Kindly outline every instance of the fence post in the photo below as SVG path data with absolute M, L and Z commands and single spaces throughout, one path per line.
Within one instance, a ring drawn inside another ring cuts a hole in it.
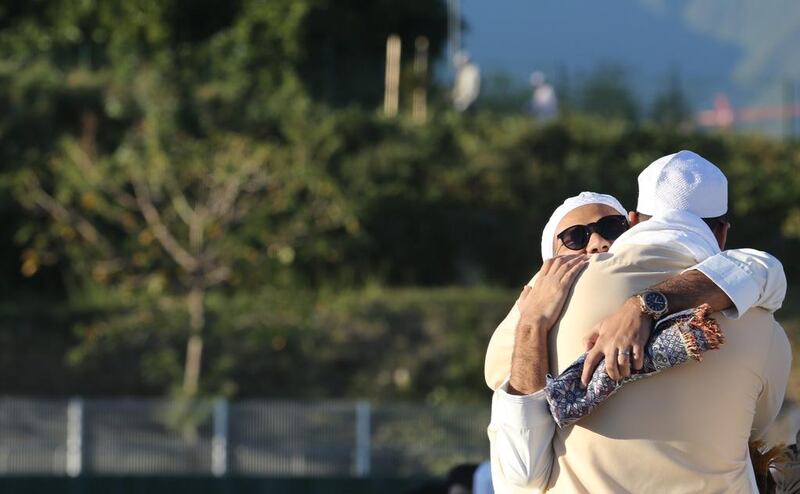
M 401 59 L 401 40 L 398 35 L 392 34 L 387 38 L 386 51 L 385 85 L 384 100 L 384 112 L 387 117 L 394 117 L 398 114 L 399 100 L 400 67 Z
M 371 409 L 369 401 L 359 401 L 356 405 L 355 444 L 355 463 L 354 468 L 356 477 L 365 477 L 370 474 L 371 444 L 370 436 L 371 434 Z
M 66 474 L 71 477 L 76 477 L 81 474 L 83 465 L 83 401 L 79 398 L 74 398 L 69 401 L 67 408 L 66 449 Z
M 211 466 L 213 475 L 217 477 L 225 476 L 227 472 L 228 462 L 227 458 L 228 440 L 228 425 L 229 405 L 227 399 L 219 399 L 214 402 L 213 423 L 212 456 Z

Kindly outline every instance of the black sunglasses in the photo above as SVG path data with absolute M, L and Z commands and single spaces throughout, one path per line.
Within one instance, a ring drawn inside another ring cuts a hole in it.
M 625 216 L 621 215 L 609 215 L 601 218 L 596 222 L 585 225 L 574 225 L 567 228 L 556 236 L 569 250 L 581 250 L 587 246 L 591 236 L 595 232 L 604 238 L 610 241 L 616 240 L 620 236 L 629 228 L 629 224 Z

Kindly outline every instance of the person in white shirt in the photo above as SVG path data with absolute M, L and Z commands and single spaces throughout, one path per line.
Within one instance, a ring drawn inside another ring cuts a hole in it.
M 736 317 L 755 305 L 771 312 L 779 308 L 785 294 L 786 283 L 781 264 L 768 254 L 748 249 L 720 252 L 709 229 L 718 233 L 717 243 L 723 246 L 728 224 L 722 214 L 711 218 L 704 224 L 672 213 L 660 216 L 621 236 L 610 218 L 626 214 L 618 202 L 609 196 L 586 193 L 568 200 L 554 214 L 543 235 L 542 252 L 545 263 L 541 271 L 522 292 L 519 302 L 495 332 L 487 352 L 486 377 L 489 386 L 497 390 L 493 399 L 492 422 L 489 427 L 496 490 L 504 493 L 511 483 L 543 488 L 547 486 L 554 461 L 551 443 L 555 428 L 541 392 L 545 376 L 550 370 L 562 368 L 572 362 L 550 362 L 552 343 L 547 343 L 548 331 L 556 324 L 570 289 L 587 262 L 586 256 L 580 254 L 556 258 L 551 256 L 573 251 L 595 253 L 613 250 L 611 245 L 618 236 L 624 245 L 633 238 L 638 242 L 647 243 L 665 239 L 697 264 L 679 275 L 655 286 L 669 301 L 671 312 L 707 302 L 716 310 L 727 309 L 726 315 Z M 587 373 L 603 356 L 610 376 L 621 379 L 640 364 L 643 346 L 653 320 L 644 317 L 638 304 L 629 299 L 620 310 L 587 334 L 589 347 L 593 347 L 587 365 Z M 650 180 L 644 172 L 640 182 L 639 211 L 630 213 L 630 219 L 637 223 L 651 207 L 641 182 Z M 546 329 L 542 331 L 520 331 L 518 325 L 522 320 Z M 772 408 L 782 400 L 781 390 L 772 393 Z M 769 423 L 777 409 L 764 412 Z M 783 369 L 778 366 L 773 374 L 781 376 Z M 680 158 L 695 159 L 687 151 Z M 523 348 L 526 358 L 516 357 Z M 661 193 L 671 184 L 662 184 Z M 773 382 L 779 389 L 781 378 Z M 662 167 L 667 160 L 648 171 Z M 724 203 L 727 209 L 727 188 Z
M 552 85 L 547 82 L 543 73 L 539 71 L 531 73 L 530 82 L 533 89 L 530 105 L 530 111 L 540 123 L 547 123 L 558 118 L 558 104 L 555 90 Z
M 467 52 L 460 51 L 453 56 L 453 62 L 456 70 L 456 74 L 452 94 L 452 98 L 454 109 L 459 112 L 463 112 L 470 108 L 478 97 L 480 92 L 480 70 L 478 66 L 471 61 Z

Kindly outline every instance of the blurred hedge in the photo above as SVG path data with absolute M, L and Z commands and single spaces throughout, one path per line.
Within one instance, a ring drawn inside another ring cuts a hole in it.
M 565 197 L 587 189 L 615 194 L 629 207 L 635 207 L 637 173 L 656 157 L 682 149 L 693 149 L 719 165 L 729 177 L 732 220 L 731 245 L 766 249 L 781 258 L 791 278 L 800 276 L 800 146 L 761 136 L 701 133 L 576 116 L 542 127 L 525 117 L 500 116 L 485 112 L 465 116 L 438 110 L 425 126 L 401 119 L 390 121 L 367 111 L 316 109 L 303 123 L 306 136 L 325 151 L 321 169 L 341 191 L 358 226 L 322 234 L 299 246 L 296 254 L 279 272 L 271 265 L 257 263 L 241 275 L 259 283 L 221 289 L 209 294 L 204 392 L 240 396 L 324 397 L 338 396 L 468 401 L 487 397 L 482 377 L 483 352 L 489 335 L 515 298 L 516 290 L 539 268 L 539 232 L 552 210 Z M 42 278 L 62 281 L 64 296 L 34 301 L 36 308 L 24 313 L 12 302 L 6 313 L 3 351 L 9 372 L 32 377 L 3 380 L 0 394 L 126 394 L 167 392 L 180 379 L 186 316 L 179 304 L 140 298 L 104 303 L 101 291 L 75 282 L 74 267 L 63 261 L 16 286 L 8 300 L 29 299 Z M 146 320 L 124 318 L 129 308 L 154 306 Z M 91 329 L 112 314 L 123 315 L 102 334 Z M 3 247 L 19 259 L 22 247 L 9 241 Z M 59 317 L 43 320 L 50 307 L 61 307 Z M 39 219 L 22 216 L 19 221 L 34 229 Z M 55 336 L 40 328 L 47 323 Z
M 180 2 L 173 0 L 82 2 L 51 0 L 0 8 L 0 270 L 0 372 L 0 394 L 131 394 L 167 392 L 180 381 L 190 318 L 186 308 L 186 273 L 152 239 L 152 231 L 107 223 L 113 209 L 99 201 L 108 182 L 128 191 L 133 171 L 157 182 L 171 174 L 170 186 L 194 203 L 205 193 L 205 178 L 226 172 L 216 163 L 242 164 L 231 143 L 244 143 L 271 158 L 260 164 L 291 178 L 249 197 L 235 223 L 207 232 L 220 240 L 205 258 L 228 259 L 229 281 L 208 288 L 204 322 L 203 392 L 232 395 L 397 397 L 465 400 L 484 395 L 480 370 L 485 340 L 521 285 L 539 267 L 540 230 L 553 208 L 566 197 L 587 189 L 615 194 L 630 208 L 635 204 L 637 173 L 655 158 L 687 147 L 719 164 L 731 181 L 732 245 L 765 249 L 781 257 L 791 277 L 800 275 L 800 146 L 766 137 L 698 132 L 681 125 L 680 96 L 661 101 L 677 113 L 663 125 L 572 115 L 544 127 L 522 115 L 492 113 L 490 98 L 476 111 L 458 115 L 447 108 L 447 90 L 431 76 L 429 122 L 418 125 L 406 118 L 407 107 L 392 121 L 371 110 L 381 97 L 386 35 L 399 32 L 406 46 L 422 33 L 429 37 L 432 68 L 446 40 L 446 1 L 425 4 L 388 0 L 367 9 L 358 1 L 288 0 L 265 2 Z M 76 220 L 61 209 L 68 206 L 86 212 L 107 233 L 117 259 L 141 266 L 114 279 L 86 267 L 101 261 L 64 223 Z M 577 108 L 642 121 L 622 109 L 632 100 L 615 74 L 601 71 L 579 98 L 602 106 Z M 90 179 L 73 156 L 90 158 L 108 180 Z M 48 216 L 31 192 L 30 182 L 53 195 Z M 136 139 L 149 122 L 159 129 L 155 139 Z M 168 208 L 164 219 L 180 226 L 178 208 Z M 127 225 L 143 225 L 140 212 L 125 217 Z M 324 216 L 337 217 L 325 229 L 316 228 Z M 407 62 L 414 51 L 404 48 Z
M 485 282 L 516 286 L 539 266 L 540 231 L 552 211 L 564 198 L 586 189 L 615 194 L 630 209 L 636 208 L 636 176 L 651 160 L 682 149 L 692 149 L 719 165 L 730 179 L 731 246 L 762 248 L 779 256 L 793 276 L 800 274 L 800 146 L 763 136 L 679 131 L 672 127 L 642 126 L 577 116 L 541 128 L 524 116 L 497 116 L 487 112 L 465 117 L 445 112 L 423 127 L 404 122 L 391 122 L 354 113 L 340 119 L 336 131 L 339 149 L 327 165 L 351 201 L 361 225 L 361 234 L 347 241 L 332 264 L 314 280 L 337 279 L 375 280 L 391 284 L 435 285 Z
M 516 292 L 481 287 L 469 288 L 452 287 L 431 289 L 393 289 L 375 288 L 337 293 L 279 292 L 267 289 L 260 293 L 213 298 L 209 304 L 209 331 L 205 391 L 239 397 L 258 396 L 309 398 L 336 397 L 424 400 L 432 403 L 473 401 L 487 396 L 482 374 L 484 351 L 492 331 L 516 298 Z M 168 330 L 163 319 L 156 316 L 152 324 L 133 331 L 100 333 L 86 339 L 80 330 L 72 336 L 67 329 L 73 324 L 82 329 L 87 321 L 105 317 L 102 308 L 78 312 L 67 310 L 51 311 L 30 309 L 19 312 L 4 310 L 0 317 L 0 371 L 11 378 L 0 381 L 0 394 L 23 395 L 99 396 L 167 393 L 174 373 L 180 374 L 181 333 Z

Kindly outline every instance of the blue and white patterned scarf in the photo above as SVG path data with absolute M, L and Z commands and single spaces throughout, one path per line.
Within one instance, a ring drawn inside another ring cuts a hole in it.
M 633 371 L 632 375 L 617 382 L 608 376 L 603 360 L 597 367 L 586 389 L 581 386 L 581 378 L 586 352 L 556 378 L 548 376 L 545 392 L 551 413 L 559 427 L 570 425 L 587 415 L 624 385 L 630 382 L 642 379 L 683 363 L 690 359 L 701 361 L 702 353 L 719 347 L 724 341 L 721 331 L 715 320 L 709 316 L 709 306 L 705 304 L 699 307 L 680 312 L 663 319 L 657 323 L 645 348 L 644 363 L 642 370 Z

